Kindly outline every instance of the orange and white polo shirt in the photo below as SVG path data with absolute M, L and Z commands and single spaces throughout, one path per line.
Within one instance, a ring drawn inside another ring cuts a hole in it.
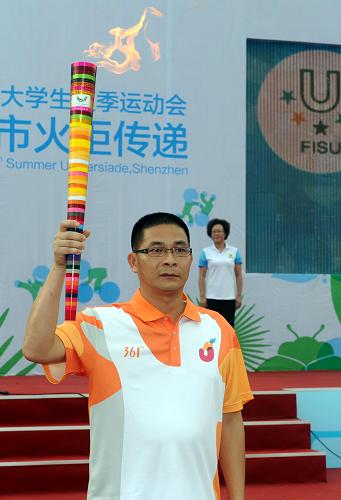
M 186 307 L 177 324 L 144 299 L 138 290 L 129 302 L 84 309 L 74 322 L 68 321 L 57 327 L 56 333 L 64 343 L 66 350 L 66 363 L 45 366 L 46 375 L 52 383 L 57 383 L 67 374 L 83 374 L 89 377 L 90 453 L 90 475 L 87 500 L 216 500 L 220 498 L 217 466 L 223 413 L 241 410 L 244 403 L 252 398 L 240 347 L 234 330 L 218 313 L 196 306 L 185 296 Z

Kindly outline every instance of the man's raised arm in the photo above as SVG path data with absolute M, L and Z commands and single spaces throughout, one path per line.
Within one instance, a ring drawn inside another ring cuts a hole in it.
M 73 231 L 66 231 L 70 228 L 76 228 L 79 224 L 77 221 L 67 220 L 61 223 L 60 228 L 55 237 L 54 244 L 54 263 L 48 276 L 36 299 L 33 304 L 29 316 L 22 350 L 24 355 L 28 360 L 39 363 L 55 363 L 65 361 L 65 349 L 63 343 L 55 334 L 58 318 L 60 301 L 65 277 L 65 255 L 70 254 L 81 254 L 84 248 L 84 242 L 90 233 L 85 230 L 83 234 Z

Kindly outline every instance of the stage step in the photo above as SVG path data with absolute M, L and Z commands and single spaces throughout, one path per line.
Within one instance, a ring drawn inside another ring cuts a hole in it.
M 23 425 L 35 423 L 40 425 L 49 424 L 79 424 L 88 422 L 88 403 L 87 394 L 49 394 L 47 395 L 18 395 L 0 396 L 0 426 L 4 426 Z M 255 398 L 246 405 L 243 411 L 243 415 L 244 421 L 253 420 L 266 420 L 275 419 L 296 418 L 297 413 L 296 404 L 296 394 L 282 391 L 254 391 Z
M 249 451 L 253 450 L 268 449 L 288 450 L 300 448 L 309 450 L 311 441 L 310 436 L 310 423 L 302 420 L 294 419 L 288 419 L 284 420 L 248 421 L 244 422 L 245 429 L 246 449 Z
M 9 494 L 0 494 L 0 499 L 3 500 L 86 500 L 87 494 L 86 496 L 86 491 L 75 491 L 71 492 L 69 491 L 67 492 L 60 492 L 56 493 L 52 492 L 36 492 L 33 494 L 29 493 Z M 221 496 L 221 500 L 225 500 L 226 497 Z
M 51 457 L 80 455 L 89 456 L 89 425 L 82 425 L 80 426 L 36 426 L 4 427 L 0 428 L 0 460 L 5 460 L 6 458 L 19 457 L 26 459 L 32 457 L 38 458 L 42 456 L 50 455 Z
M 48 395 L 22 396 L 16 395 L 0 396 L 0 468 L 1 486 L 0 500 L 3 494 L 26 493 L 61 492 L 81 492 L 86 490 L 88 478 L 89 429 L 87 407 L 88 401 L 86 394 L 52 394 Z M 326 458 L 324 453 L 314 451 L 310 449 L 310 424 L 297 419 L 295 394 L 282 391 L 254 392 L 255 399 L 247 404 L 243 412 L 246 437 L 246 482 L 287 482 L 326 481 Z
M 32 426 L 0 427 L 0 460 L 9 457 L 21 456 L 25 458 L 30 457 L 38 457 L 48 455 L 55 456 L 71 454 L 89 454 L 89 425 L 57 425 L 46 426 L 36 425 Z M 304 421 L 293 419 L 291 420 L 265 421 L 245 421 L 246 446 L 247 450 L 272 449 L 310 448 L 310 424 Z M 278 435 L 283 435 L 283 439 L 279 440 Z
M 16 395 L 0 396 L 0 426 L 39 425 L 61 425 L 84 424 L 88 423 L 88 394 L 49 394 L 47 395 Z
M 57 460 L 53 460 L 49 457 L 45 457 L 38 460 L 8 461 L 0 461 L 1 492 L 0 497 L 6 494 L 55 492 L 53 493 L 61 492 L 86 491 L 88 480 L 88 457 L 76 457 Z
M 70 458 L 66 457 L 57 459 L 49 457 L 39 457 L 41 459 L 0 461 L 1 494 L 52 491 L 57 492 L 86 490 L 88 477 L 88 460 L 86 456 L 74 456 Z M 309 450 L 281 451 L 258 450 L 260 451 L 246 454 L 246 467 L 247 483 L 266 483 L 295 482 L 299 483 L 308 482 L 326 481 L 325 454 L 321 452 Z
M 248 483 L 282 483 L 295 482 L 299 483 L 308 482 L 325 482 L 327 479 L 326 462 L 326 456 L 323 452 L 312 450 L 294 450 L 278 452 L 277 450 L 270 451 L 268 450 L 259 450 L 256 452 L 246 453 L 246 474 Z
M 253 391 L 254 399 L 246 404 L 242 412 L 244 421 L 253 420 L 264 420 L 277 419 L 296 418 L 297 414 L 296 396 L 295 393 L 280 391 Z

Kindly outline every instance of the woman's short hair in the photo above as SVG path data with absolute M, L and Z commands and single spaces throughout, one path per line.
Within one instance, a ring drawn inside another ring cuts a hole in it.
M 211 239 L 212 231 L 213 227 L 218 224 L 222 225 L 223 229 L 224 229 L 225 237 L 224 239 L 226 240 L 229 235 L 230 231 L 230 223 L 223 219 L 215 218 L 211 220 L 210 220 L 208 224 L 207 225 L 207 234 Z

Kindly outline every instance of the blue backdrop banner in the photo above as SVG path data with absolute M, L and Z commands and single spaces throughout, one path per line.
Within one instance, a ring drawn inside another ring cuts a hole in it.
M 317 44 L 247 39 L 247 142 L 246 165 L 247 193 L 246 207 L 247 225 L 247 268 L 248 272 L 341 274 L 341 144 L 340 140 L 341 124 L 340 84 L 341 64 L 341 51 L 339 46 Z

